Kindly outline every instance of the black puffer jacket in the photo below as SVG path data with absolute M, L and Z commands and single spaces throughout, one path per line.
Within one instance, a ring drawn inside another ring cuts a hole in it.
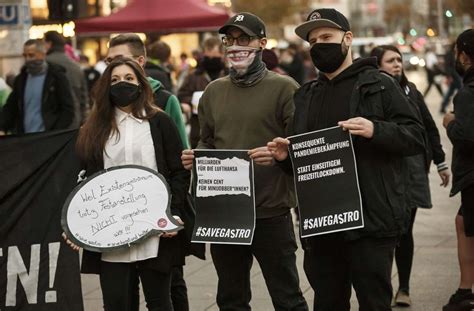
M 432 160 L 436 165 L 443 163 L 445 160 L 445 154 L 442 147 L 441 142 L 439 131 L 427 106 L 422 95 L 413 83 L 409 82 L 408 85 L 409 91 L 408 96 L 417 106 L 421 116 L 422 121 L 426 131 L 426 136 L 425 165 L 426 171 L 428 172 Z
M 474 68 L 472 67 L 466 73 L 463 80 L 464 86 L 458 92 L 453 101 L 455 114 L 455 120 L 449 123 L 447 127 L 447 134 L 453 145 L 453 154 L 452 163 L 453 181 L 450 195 L 452 196 L 466 188 L 474 183 Z
M 378 71 L 375 59 L 360 59 L 342 73 L 349 78 L 353 78 L 356 73 L 356 80 L 349 99 L 349 117 L 362 117 L 372 121 L 374 125 L 374 133 L 372 139 L 367 139 L 360 136 L 353 136 L 354 148 L 357 162 L 358 174 L 363 206 L 364 228 L 345 232 L 347 239 L 355 239 L 363 236 L 382 237 L 398 236 L 405 230 L 409 217 L 405 186 L 406 172 L 403 157 L 418 154 L 424 152 L 423 127 L 414 110 L 399 86 L 391 77 Z M 307 120 L 314 119 L 307 112 L 312 111 L 318 111 L 318 109 L 310 109 L 310 105 L 318 105 L 318 99 L 323 98 L 327 82 L 323 78 L 303 85 L 295 94 L 295 110 L 293 130 L 294 134 L 308 133 L 310 126 L 314 129 L 315 125 L 309 125 Z M 332 106 L 344 108 L 345 104 L 331 102 Z M 327 102 L 332 98 L 325 98 Z

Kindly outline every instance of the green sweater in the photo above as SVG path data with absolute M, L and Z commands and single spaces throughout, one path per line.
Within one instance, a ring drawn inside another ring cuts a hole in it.
M 251 149 L 263 146 L 277 136 L 284 137 L 288 136 L 294 110 L 293 95 L 298 85 L 293 79 L 268 71 L 265 77 L 254 86 L 245 88 L 233 84 L 228 76 L 211 82 L 205 90 L 199 104 L 199 120 L 201 128 L 201 139 L 197 148 L 206 149 Z M 281 215 L 287 212 L 289 208 L 294 207 L 293 180 L 277 166 L 267 167 L 255 165 L 255 201 L 257 209 L 257 218 L 266 218 Z
M 165 111 L 170 117 L 174 122 L 177 127 L 184 149 L 188 149 L 190 148 L 186 132 L 185 125 L 182 114 L 180 103 L 175 95 L 171 95 L 168 99 L 165 107 Z M 147 78 L 154 94 L 158 89 L 162 88 L 161 82 L 150 77 Z

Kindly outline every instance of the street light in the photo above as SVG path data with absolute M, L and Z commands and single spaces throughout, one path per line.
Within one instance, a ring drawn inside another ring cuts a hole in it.
M 449 10 L 445 10 L 447 11 L 445 13 L 446 17 L 450 18 L 453 17 L 453 13 Z

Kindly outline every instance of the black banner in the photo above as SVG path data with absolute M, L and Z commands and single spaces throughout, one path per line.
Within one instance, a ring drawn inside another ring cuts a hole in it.
M 194 150 L 195 157 L 193 169 L 193 191 L 195 199 L 196 217 L 192 240 L 192 242 L 207 242 L 219 244 L 237 244 L 248 245 L 252 243 L 255 226 L 255 206 L 254 193 L 253 164 L 246 151 L 234 150 Z
M 68 194 L 75 187 L 80 164 L 74 153 L 74 147 L 77 131 L 61 131 L 58 132 L 41 133 L 15 137 L 0 137 L 0 175 L 2 179 L 0 189 L 0 311 L 17 310 L 55 310 L 82 311 L 83 307 L 79 267 L 79 255 L 63 242 L 61 235 L 62 231 L 60 223 L 62 206 Z
M 363 220 L 361 198 L 357 174 L 356 162 L 351 138 L 349 132 L 343 130 L 339 127 L 331 128 L 289 137 L 290 143 L 289 149 L 292 162 L 299 209 L 301 237 L 306 237 L 334 232 L 364 227 Z

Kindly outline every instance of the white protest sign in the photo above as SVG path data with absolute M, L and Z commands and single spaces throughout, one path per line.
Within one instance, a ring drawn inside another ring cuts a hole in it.
M 145 167 L 134 165 L 127 165 L 110 168 L 93 175 L 77 186 L 66 200 L 63 209 L 62 225 L 69 239 L 88 250 L 97 251 L 111 250 L 134 243 L 149 235 L 177 231 L 183 228 L 171 215 L 169 209 L 171 198 L 169 188 L 164 177 L 156 172 Z
M 236 157 L 224 159 L 205 157 L 197 157 L 196 161 L 197 180 L 196 197 L 205 197 L 221 195 L 236 195 L 243 194 L 251 197 L 250 186 L 250 181 L 248 177 L 249 172 L 250 162 Z

